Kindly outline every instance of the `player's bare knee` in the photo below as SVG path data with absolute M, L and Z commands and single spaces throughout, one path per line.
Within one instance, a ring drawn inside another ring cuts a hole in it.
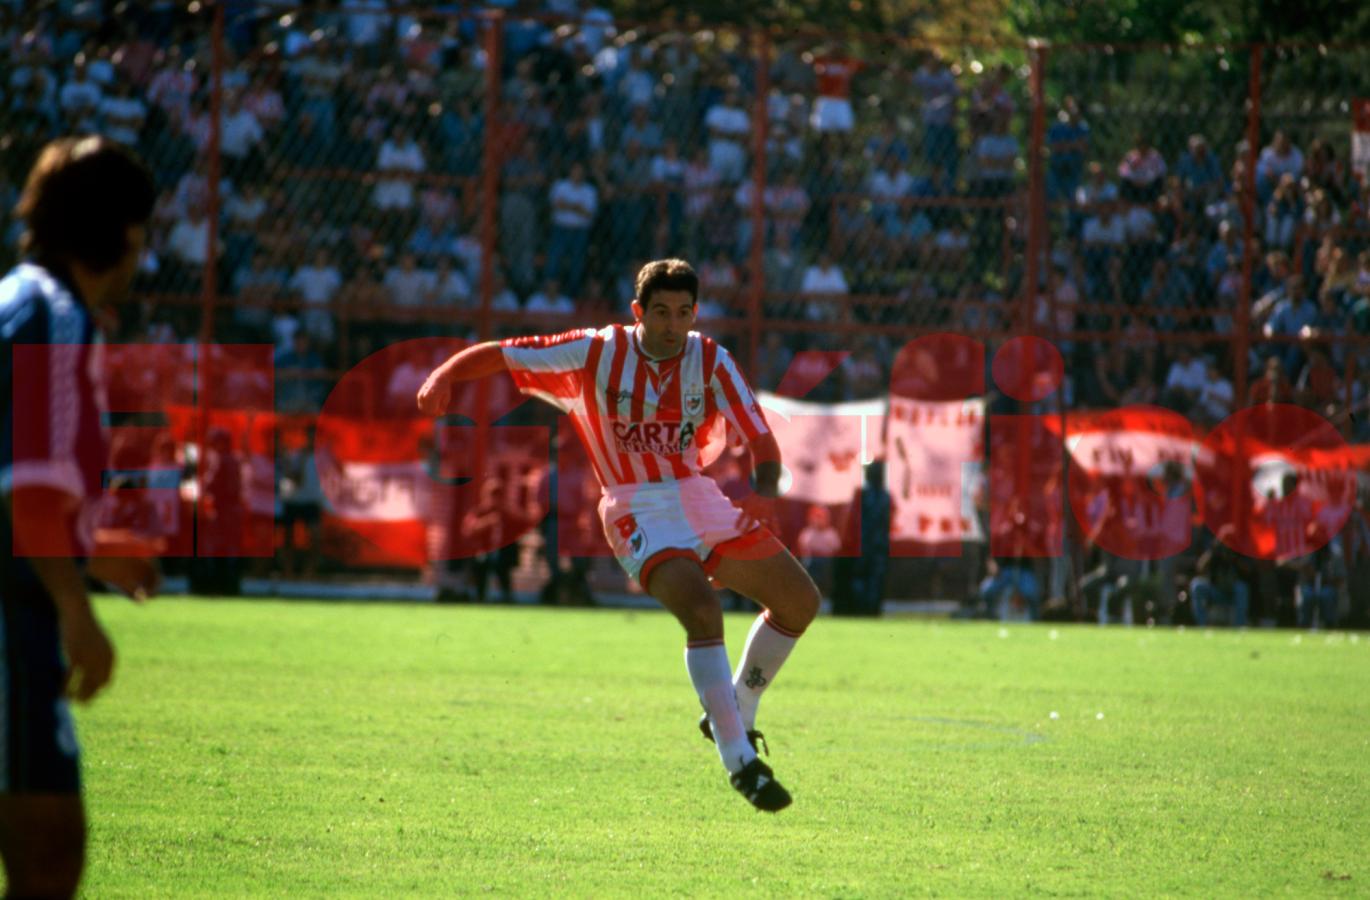
M 678 620 L 686 631 L 687 639 L 691 641 L 717 639 L 723 636 L 723 623 L 721 606 L 716 596 L 710 593 L 705 595 L 694 597 L 676 607 L 674 611 Z
M 815 583 L 810 579 L 805 579 L 803 586 L 797 593 L 794 612 L 796 617 L 802 619 L 802 625 L 807 626 L 818 614 L 821 602 L 821 595 Z

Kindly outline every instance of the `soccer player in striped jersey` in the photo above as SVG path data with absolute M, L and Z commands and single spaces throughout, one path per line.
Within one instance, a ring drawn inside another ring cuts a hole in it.
M 453 383 L 508 370 L 519 388 L 567 413 L 588 453 L 603 490 L 598 508 L 606 537 L 623 569 L 678 619 L 686 632 L 685 665 L 704 710 L 699 729 L 715 743 L 731 782 L 758 810 L 778 811 L 792 800 L 757 753 L 756 715 L 759 699 L 818 610 L 820 594 L 806 571 L 770 531 L 781 470 L 778 446 L 747 382 L 726 349 L 692 329 L 697 309 L 698 277 L 687 261 L 668 259 L 647 263 L 637 276 L 633 326 L 615 325 L 477 344 L 454 355 L 432 373 L 417 395 L 419 409 L 430 416 L 447 413 Z M 756 492 L 736 507 L 702 471 L 724 420 L 746 439 L 753 458 Z M 752 626 L 736 673 L 731 672 L 724 637 L 722 608 L 713 584 L 730 588 L 757 601 L 765 609 Z
M 107 451 L 102 419 L 105 407 L 98 355 L 100 335 L 93 313 L 125 298 L 138 266 L 155 197 L 152 175 L 129 151 L 103 137 L 62 138 L 45 146 L 27 179 L 17 210 L 25 225 L 22 246 L 27 259 L 0 281 L 0 596 L 0 844 L 10 897 L 68 897 L 76 892 L 84 862 L 85 816 L 80 792 L 79 753 L 66 699 L 89 700 L 110 680 L 114 659 L 112 646 L 91 609 L 84 577 L 92 576 L 138 597 L 154 591 L 157 577 L 151 559 L 90 558 Z

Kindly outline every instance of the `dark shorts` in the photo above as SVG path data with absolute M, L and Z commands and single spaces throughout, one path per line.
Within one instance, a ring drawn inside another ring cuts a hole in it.
M 47 597 L 17 597 L 0 593 L 0 793 L 76 793 L 80 791 L 79 749 L 70 712 L 62 693 L 65 665 L 60 645 L 56 611 Z

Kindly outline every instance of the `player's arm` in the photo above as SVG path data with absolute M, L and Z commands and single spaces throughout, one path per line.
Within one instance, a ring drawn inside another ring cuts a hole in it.
M 753 464 L 753 479 L 756 492 L 764 497 L 775 498 L 779 496 L 779 484 L 781 472 L 781 458 L 779 446 L 772 432 L 766 431 L 750 441 L 748 445 Z
M 92 610 L 83 574 L 76 561 L 77 555 L 73 546 L 71 524 L 79 501 L 69 494 L 51 486 L 15 486 L 13 493 L 3 496 L 4 512 L 9 518 L 16 556 L 25 557 L 57 609 L 62 643 L 69 665 L 66 687 L 67 693 L 79 701 L 87 701 L 111 679 L 114 662 L 113 648 Z
M 751 527 L 751 521 L 761 522 L 776 532 L 778 521 L 775 501 L 778 497 L 781 471 L 781 456 L 779 447 L 751 388 L 730 354 L 719 347 L 719 354 L 710 385 L 718 408 L 731 425 L 745 438 L 752 458 L 754 493 L 738 503 L 742 510 L 738 526 L 745 531 Z
M 440 415 L 446 411 L 451 397 L 452 386 L 458 382 L 478 379 L 507 370 L 508 366 L 499 343 L 491 341 L 470 346 L 455 354 L 433 371 L 418 392 L 417 399 L 418 409 L 428 415 Z

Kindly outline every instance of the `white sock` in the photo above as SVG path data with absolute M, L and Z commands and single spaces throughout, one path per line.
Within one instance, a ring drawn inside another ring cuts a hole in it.
M 721 760 L 730 772 L 735 773 L 757 756 L 747 739 L 732 684 L 726 647 L 722 640 L 686 644 L 685 660 L 692 683 L 708 716 Z
M 772 682 L 798 640 L 799 635 L 782 629 L 769 619 L 769 612 L 763 612 L 755 621 L 749 633 L 744 652 L 733 679 L 735 694 L 745 730 L 754 730 L 757 711 L 761 695 Z

